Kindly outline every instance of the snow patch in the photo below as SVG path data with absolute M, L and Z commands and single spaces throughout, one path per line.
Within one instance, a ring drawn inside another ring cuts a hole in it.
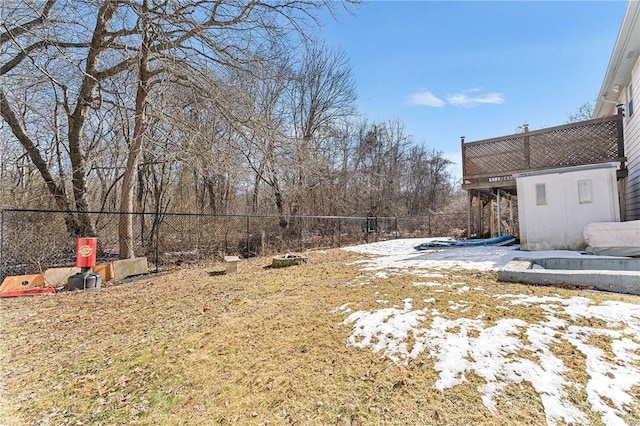
M 492 322 L 484 320 L 483 312 L 473 318 L 446 319 L 437 309 L 413 309 L 412 299 L 403 299 L 403 308 L 387 308 L 370 311 L 357 311 L 348 316 L 343 323 L 352 327 L 347 342 L 348 346 L 380 352 L 394 362 L 406 364 L 424 352 L 429 356 L 436 359 L 435 368 L 439 375 L 434 387 L 442 392 L 466 381 L 466 374 L 473 372 L 486 381 L 478 387 L 484 405 L 491 411 L 496 411 L 495 396 L 509 384 L 529 382 L 540 396 L 548 424 L 588 424 L 588 416 L 571 402 L 566 391 L 570 388 L 584 388 L 593 411 L 601 413 L 603 423 L 609 425 L 624 425 L 625 407 L 634 402 L 630 390 L 635 386 L 640 386 L 640 344 L 637 337 L 640 331 L 640 306 L 621 302 L 610 301 L 597 304 L 590 299 L 582 297 L 563 298 L 551 296 L 503 295 L 496 298 L 511 306 L 534 306 L 543 310 L 545 319 L 537 323 L 529 323 L 520 319 L 508 318 Z M 570 344 L 586 357 L 587 386 L 567 380 L 567 374 L 570 370 L 551 349 L 564 341 Z M 569 325 L 563 317 L 603 321 L 609 326 L 619 328 L 614 330 L 604 328 Z M 608 352 L 589 344 L 594 336 L 605 337 L 611 343 Z M 461 310 L 467 304 L 449 301 L 449 310 Z M 435 299 L 424 299 L 429 303 Z

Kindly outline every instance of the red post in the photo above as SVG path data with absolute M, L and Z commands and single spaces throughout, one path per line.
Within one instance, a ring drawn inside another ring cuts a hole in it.
M 76 257 L 76 266 L 80 268 L 88 269 L 96 265 L 97 238 L 77 238 Z

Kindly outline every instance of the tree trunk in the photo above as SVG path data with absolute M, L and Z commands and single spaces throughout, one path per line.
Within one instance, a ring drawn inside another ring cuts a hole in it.
M 274 189 L 275 201 L 278 213 L 279 219 L 279 224 L 281 228 L 286 228 L 288 224 L 287 220 L 285 219 L 284 212 L 284 204 L 282 194 L 279 189 Z
M 284 215 L 284 201 L 277 177 L 274 175 L 271 180 L 273 184 L 272 187 L 274 192 L 275 202 L 279 218 L 279 226 L 282 228 L 287 228 L 288 223 Z
M 86 198 L 86 170 L 81 145 L 84 128 L 90 111 L 98 81 L 97 75 L 100 55 L 104 49 L 103 42 L 110 22 L 115 12 L 115 6 L 112 1 L 107 0 L 99 10 L 86 62 L 83 79 L 74 111 L 69 116 L 69 127 L 68 131 L 69 147 L 69 153 L 72 169 L 72 183 L 75 206 L 81 231 L 84 236 L 95 236 L 97 232 L 87 212 L 89 207 Z
M 150 82 L 149 57 L 149 46 L 150 42 L 148 25 L 146 21 L 146 16 L 143 15 L 143 38 L 140 53 L 138 82 L 136 94 L 133 138 L 128 155 L 121 191 L 121 197 L 119 227 L 119 258 L 124 259 L 135 257 L 134 247 L 133 218 L 134 188 L 138 158 L 142 147 L 145 130 L 145 108 Z M 143 14 L 147 11 L 148 3 L 143 1 Z
M 11 129 L 14 135 L 20 142 L 31 160 L 38 170 L 54 200 L 58 209 L 68 212 L 65 216 L 65 223 L 69 234 L 75 237 L 80 236 L 82 232 L 80 225 L 73 215 L 70 208 L 69 201 L 64 187 L 62 183 L 58 183 L 51 174 L 48 166 L 34 142 L 27 134 L 20 121 L 6 99 L 4 91 L 0 87 L 0 113 Z

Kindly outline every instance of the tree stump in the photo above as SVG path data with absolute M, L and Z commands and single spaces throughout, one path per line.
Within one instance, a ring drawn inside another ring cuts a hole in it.
M 299 265 L 306 262 L 307 258 L 303 256 L 294 254 L 286 254 L 284 255 L 274 256 L 272 260 L 271 268 L 278 268 L 287 267 L 295 265 Z

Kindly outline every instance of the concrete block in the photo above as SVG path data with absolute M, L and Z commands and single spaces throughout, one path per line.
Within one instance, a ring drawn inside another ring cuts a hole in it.
M 635 221 L 621 222 L 603 222 L 591 223 L 585 226 L 583 233 L 586 241 L 590 247 L 640 247 L 640 221 Z
M 148 273 L 148 265 L 146 257 L 138 257 L 140 258 L 125 259 L 112 262 L 112 271 L 114 280 L 120 280 L 126 278 L 130 276 L 139 275 Z
M 24 289 L 31 288 L 45 287 L 44 274 L 35 274 L 33 275 L 9 276 L 4 279 L 2 284 L 0 287 L 0 292 L 7 291 L 11 291 Z
M 540 265 L 543 269 L 531 269 L 523 268 L 523 259 L 517 259 L 507 263 L 504 268 L 498 270 L 498 281 L 540 285 L 569 285 L 612 292 L 640 295 L 640 259 L 575 258 L 547 258 L 531 260 L 528 264 Z
M 532 269 L 534 263 L 530 260 L 518 258 L 515 258 L 509 262 L 505 265 L 504 269 L 508 270 L 523 271 L 530 269 Z
M 92 272 L 93 272 L 101 276 L 102 283 L 103 282 L 111 281 L 113 278 L 113 267 L 111 263 L 107 264 L 97 265 L 91 268 Z
M 237 272 L 237 265 L 241 259 L 237 256 L 225 256 L 224 258 L 226 265 L 226 272 L 229 273 L 233 273 Z
M 62 287 L 66 285 L 69 277 L 79 272 L 80 272 L 80 268 L 74 267 L 66 267 L 62 268 L 53 268 L 47 269 L 44 273 L 44 281 L 46 286 L 55 288 Z

